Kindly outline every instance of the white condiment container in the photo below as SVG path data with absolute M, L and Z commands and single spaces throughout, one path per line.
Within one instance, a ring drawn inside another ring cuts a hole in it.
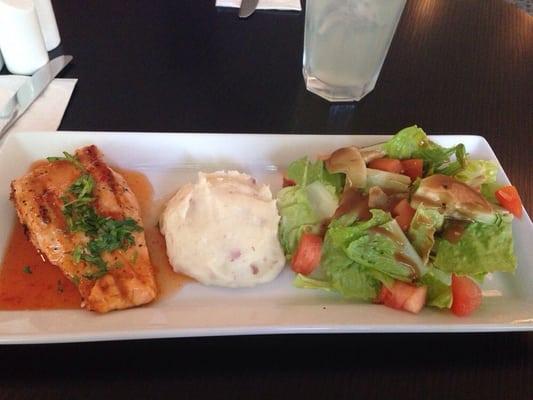
M 0 52 L 0 71 L 2 70 L 4 63 L 2 56 L 1 50 Z
M 0 0 L 0 49 L 3 55 L 6 66 L 12 74 L 30 75 L 49 61 L 49 60 L 34 4 L 32 0 Z
M 59 46 L 61 41 L 59 32 L 51 0 L 33 0 L 39 21 L 46 48 L 49 52 Z

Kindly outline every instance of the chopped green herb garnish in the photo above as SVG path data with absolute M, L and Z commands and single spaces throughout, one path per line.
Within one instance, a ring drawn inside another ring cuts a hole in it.
M 94 187 L 94 179 L 88 174 L 82 174 L 69 188 L 65 194 L 61 198 L 64 204 L 63 211 L 70 232 L 86 232 L 92 229 L 97 216 L 95 211 L 91 204 L 93 202 L 92 191 Z
M 83 174 L 73 183 L 69 189 L 69 193 L 70 192 L 77 197 L 75 201 L 79 202 L 84 199 L 92 199 L 91 195 L 94 187 L 94 181 L 90 174 Z
M 93 193 L 95 185 L 94 179 L 85 169 L 76 157 L 64 152 L 65 157 L 48 157 L 49 162 L 64 160 L 74 163 L 83 173 L 71 185 L 61 198 L 63 205 L 62 209 L 67 225 L 68 231 L 84 233 L 89 239 L 85 246 L 77 246 L 71 253 L 74 263 L 85 262 L 94 268 L 82 275 L 88 279 L 96 279 L 108 273 L 108 264 L 102 257 L 104 253 L 127 248 L 134 244 L 133 232 L 143 230 L 136 221 L 131 218 L 127 218 L 123 220 L 115 220 L 109 217 L 105 217 L 98 214 L 93 204 L 94 200 Z
M 88 218 L 81 221 L 74 219 L 73 225 L 77 231 L 81 231 L 91 238 L 84 248 L 77 247 L 72 254 L 73 259 L 76 263 L 82 260 L 96 267 L 96 270 L 84 275 L 87 279 L 95 279 L 106 274 L 108 270 L 107 264 L 102 257 L 102 253 L 111 252 L 118 249 L 125 249 L 134 244 L 133 232 L 143 230 L 133 219 L 129 218 L 122 220 L 114 220 L 109 217 L 103 217 L 97 214 L 93 211 L 84 215 Z
M 22 271 L 27 274 L 32 274 L 32 271 L 30 266 L 26 265 L 24 266 Z
M 73 250 L 71 254 L 72 258 L 75 263 L 79 263 L 81 260 L 81 258 L 83 250 L 81 247 L 82 246 L 76 246 L 74 250 Z
M 64 161 L 68 161 L 74 164 L 78 169 L 83 170 L 85 170 L 83 166 L 76 156 L 65 151 L 63 152 L 64 156 L 65 157 L 47 157 L 47 160 L 50 162 Z

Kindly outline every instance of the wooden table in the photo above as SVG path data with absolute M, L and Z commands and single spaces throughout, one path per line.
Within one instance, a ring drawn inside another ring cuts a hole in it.
M 66 130 L 323 133 L 392 133 L 414 122 L 430 133 L 476 133 L 488 139 L 521 195 L 529 214 L 533 209 L 531 154 L 533 147 L 533 18 L 502 0 L 409 0 L 375 90 L 358 104 L 330 104 L 306 91 L 301 74 L 303 13 L 259 12 L 246 21 L 236 19 L 236 10 L 216 9 L 213 2 L 196 0 L 135 2 L 113 1 L 53 0 L 64 44 L 53 53 L 73 54 L 76 62 L 63 74 L 80 80 L 60 128 Z M 470 398 L 521 399 L 532 398 L 533 333 L 513 334 L 315 335 L 181 339 L 110 343 L 0 347 L 0 399 L 45 398 L 169 398 L 324 398 Z

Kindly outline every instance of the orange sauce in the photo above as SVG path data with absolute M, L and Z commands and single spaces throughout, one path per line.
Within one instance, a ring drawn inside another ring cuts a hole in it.
M 4 258 L 0 267 L 0 310 L 50 309 L 80 308 L 81 298 L 76 286 L 67 279 L 58 268 L 50 263 L 38 252 L 25 235 L 23 226 L 16 221 L 7 246 Z
M 23 226 L 16 220 L 3 259 L 0 265 L 0 310 L 72 309 L 80 307 L 81 299 L 77 287 L 64 276 L 58 267 L 51 264 L 43 255 L 38 252 L 26 236 Z M 114 168 L 117 172 L 121 173 L 138 199 L 144 226 L 147 245 L 158 283 L 161 297 L 172 293 L 192 279 L 173 271 L 167 257 L 165 241 L 157 226 L 157 222 L 162 206 L 154 204 L 153 197 L 153 188 L 145 175 L 139 172 Z M 42 160 L 32 164 L 32 169 L 42 164 Z
M 160 298 L 171 294 L 188 282 L 192 281 L 192 279 L 182 274 L 174 272 L 168 260 L 166 249 L 166 243 L 164 237 L 160 232 L 158 226 L 158 219 L 163 207 L 163 203 L 157 205 L 153 200 L 153 188 L 146 176 L 139 172 L 113 167 L 113 169 L 122 175 L 135 195 L 139 203 L 144 226 L 144 231 L 151 261 L 154 267 L 159 288 Z

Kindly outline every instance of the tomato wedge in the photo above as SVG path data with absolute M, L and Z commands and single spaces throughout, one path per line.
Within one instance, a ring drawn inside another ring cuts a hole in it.
M 522 214 L 522 203 L 520 197 L 516 188 L 512 185 L 508 185 L 496 190 L 495 195 L 496 198 L 502 207 L 506 209 L 518 218 L 521 218 Z
M 381 159 L 376 159 L 370 162 L 368 165 L 369 168 L 376 169 L 380 170 L 399 174 L 403 172 L 402 164 L 400 160 L 388 158 L 379 158 Z
M 402 309 L 404 304 L 407 300 L 410 297 L 414 294 L 416 287 L 400 281 L 396 281 L 392 287 L 388 288 L 383 284 L 380 294 L 378 298 L 383 304 L 389 307 L 396 309 Z
M 403 231 L 408 231 L 411 221 L 414 216 L 416 211 L 411 207 L 409 203 L 406 199 L 402 199 L 401 201 L 396 204 L 392 210 L 392 215 L 393 215 Z
M 296 182 L 294 180 L 287 178 L 284 176 L 283 177 L 283 181 L 282 186 L 283 188 L 291 186 L 295 186 L 296 184 Z
M 452 277 L 452 290 L 453 300 L 451 310 L 456 316 L 467 316 L 477 309 L 481 305 L 482 299 L 482 294 L 481 290 L 473 280 L 466 276 L 458 276 L 454 274 Z
M 293 271 L 306 275 L 310 274 L 319 264 L 321 255 L 322 239 L 319 235 L 308 233 L 304 233 L 301 238 L 297 249 L 291 260 L 291 264 Z
M 416 314 L 424 307 L 426 300 L 427 290 L 426 286 L 417 287 L 407 283 L 399 281 L 395 281 L 392 287 L 388 289 L 384 284 L 382 287 L 377 299 L 377 302 L 394 309 L 399 309 L 411 312 Z
M 409 176 L 414 182 L 414 180 L 423 176 L 423 159 L 408 159 L 400 161 L 403 169 L 403 174 Z
M 414 293 L 406 301 L 403 306 L 403 309 L 407 311 L 415 314 L 419 313 L 426 303 L 427 291 L 427 287 L 425 286 L 416 287 Z

